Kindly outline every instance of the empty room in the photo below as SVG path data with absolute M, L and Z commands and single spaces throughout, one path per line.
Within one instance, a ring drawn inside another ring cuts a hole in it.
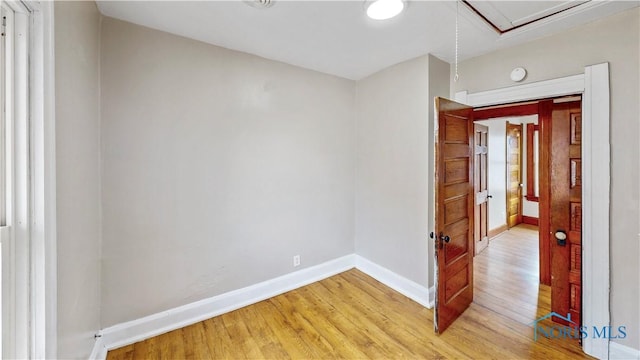
M 229 1 L 2 1 L 0 168 L 1 353 L 3 358 L 90 359 L 366 359 L 490 359 L 567 358 L 640 359 L 640 1 L 471 1 L 346 0 L 338 1 L 241 0 Z

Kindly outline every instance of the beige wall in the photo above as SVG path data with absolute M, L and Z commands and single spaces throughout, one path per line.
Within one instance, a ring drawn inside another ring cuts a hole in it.
M 102 94 L 103 218 L 102 319 L 105 327 L 241 288 L 354 252 L 354 82 L 206 44 L 105 17 L 102 30 Z M 302 267 L 293 269 L 291 260 L 295 254 L 301 255 Z
M 58 260 L 57 291 L 58 295 L 57 304 L 58 358 L 88 358 L 94 343 L 94 335 L 100 327 L 100 263 L 99 259 L 101 231 L 100 226 L 100 105 L 99 100 L 100 88 L 99 67 L 100 15 L 94 2 L 55 2 L 55 48 L 56 164 L 57 208 L 57 244 Z
M 585 66 L 605 62 L 610 62 L 611 106 L 611 227 L 610 233 L 611 251 L 611 303 L 612 325 L 616 328 L 623 325 L 627 326 L 628 338 L 614 341 L 636 349 L 640 349 L 640 309 L 638 305 L 640 277 L 639 259 L 640 253 L 638 237 L 639 223 L 638 162 L 634 160 L 640 152 L 638 137 L 639 131 L 638 120 L 640 97 L 639 83 L 640 55 L 638 36 L 640 29 L 640 9 L 636 8 L 614 16 L 579 27 L 573 30 L 518 46 L 494 52 L 462 62 L 459 67 L 460 78 L 458 82 L 452 82 L 452 94 L 459 90 L 480 91 L 514 85 L 508 80 L 511 69 L 521 66 L 527 69 L 529 74 L 525 82 L 532 82 L 583 73 Z
M 429 254 L 428 225 L 431 214 L 429 204 L 429 184 L 433 182 L 428 176 L 428 168 L 433 146 L 433 135 L 429 137 L 432 119 L 433 96 L 430 92 L 430 63 L 441 70 L 442 95 L 448 94 L 448 65 L 433 57 L 423 56 L 388 68 L 357 82 L 356 110 L 357 114 L 356 210 L 356 236 L 355 241 L 356 253 L 406 278 L 426 287 L 430 287 L 429 276 L 432 272 Z M 433 91 L 439 90 L 434 84 Z
M 507 185 L 506 164 L 506 119 L 493 119 L 489 120 L 478 121 L 478 123 L 489 127 L 488 134 L 488 146 L 489 150 L 487 158 L 488 164 L 488 192 L 492 197 L 488 202 L 488 230 L 494 230 L 507 225 L 506 206 L 506 189 Z

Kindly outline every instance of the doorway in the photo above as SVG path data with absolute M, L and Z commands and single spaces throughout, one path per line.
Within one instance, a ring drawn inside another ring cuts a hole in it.
M 476 191 L 476 204 L 486 201 L 486 219 L 481 216 L 474 216 L 476 229 L 486 226 L 487 230 L 486 235 L 489 240 L 484 245 L 476 234 L 476 254 L 482 251 L 490 240 L 508 229 L 523 223 L 537 226 L 539 217 L 538 202 L 537 198 L 529 196 L 528 187 L 532 187 L 532 194 L 537 195 L 537 166 L 538 162 L 537 143 L 537 130 L 531 138 L 534 131 L 529 129 L 538 126 L 538 118 L 537 114 L 517 116 L 502 116 L 486 119 L 480 118 L 487 116 L 493 116 L 489 112 L 476 109 L 480 119 L 473 118 L 476 127 L 486 128 L 487 147 L 475 143 L 476 154 L 474 171 L 478 172 L 487 171 L 486 195 Z M 517 135 L 509 139 L 510 128 L 517 129 Z M 486 167 L 482 162 L 481 156 L 486 157 Z M 479 155 L 480 150 L 486 150 L 486 154 Z M 532 150 L 527 146 L 530 138 Z M 478 181 L 477 175 L 473 182 Z M 515 149 L 510 145 L 517 145 Z
M 493 165 L 493 177 L 499 185 L 494 187 L 496 192 L 503 189 L 506 196 L 506 218 L 501 218 L 510 230 L 523 222 L 523 203 L 527 203 L 531 215 L 543 214 L 541 218 L 528 216 L 528 223 L 540 223 L 541 232 L 532 227 L 539 240 L 539 244 L 536 256 L 539 260 L 539 284 L 551 286 L 551 311 L 561 314 L 571 314 L 574 323 L 580 324 L 581 312 L 581 263 L 579 257 L 581 253 L 581 197 L 581 137 L 582 129 L 580 96 L 570 96 L 519 104 L 499 105 L 474 110 L 474 120 L 489 118 L 481 122 L 489 128 L 489 137 L 497 149 L 504 148 L 506 154 L 501 162 L 501 151 L 490 153 Z M 527 168 L 526 180 L 528 193 L 524 193 L 525 186 L 523 172 Z M 500 180 L 500 174 L 506 174 L 506 184 Z M 541 160 L 535 156 L 540 153 L 544 154 Z M 534 132 L 525 136 L 525 129 Z M 523 148 L 523 140 L 526 136 L 527 145 Z M 501 215 L 495 210 L 488 213 Z M 520 117 L 511 117 L 519 114 L 527 114 Z M 549 229 L 555 229 L 551 237 Z M 537 138 L 542 140 L 534 143 Z
M 473 299 L 474 276 L 473 257 L 478 251 L 472 248 L 482 242 L 482 229 L 486 224 L 477 225 L 479 221 L 488 221 L 479 205 L 486 205 L 486 168 L 487 140 L 484 135 L 490 124 L 504 126 L 505 160 L 501 167 L 495 166 L 493 171 L 506 173 L 506 183 L 501 181 L 499 187 L 504 186 L 506 195 L 506 222 L 510 230 L 522 222 L 523 182 L 522 184 L 523 124 L 513 124 L 507 117 L 525 113 L 539 117 L 539 144 L 527 144 L 528 148 L 538 148 L 543 155 L 539 163 L 539 179 L 531 179 L 540 190 L 539 205 L 541 209 L 539 240 L 539 278 L 532 283 L 550 286 L 550 312 L 563 315 L 553 318 L 565 325 L 581 326 L 582 300 L 581 283 L 582 269 L 580 256 L 582 252 L 582 174 L 581 157 L 582 120 L 580 95 L 552 99 L 545 99 L 524 104 L 507 104 L 476 109 L 444 99 L 436 98 L 439 126 L 436 155 L 436 180 L 438 187 L 436 194 L 437 254 L 439 276 L 434 324 L 437 332 L 443 331 L 463 312 Z M 489 118 L 485 126 L 474 124 L 473 120 Z M 532 163 L 535 150 L 527 156 Z M 554 229 L 553 240 L 549 229 Z M 496 262 L 505 262 L 501 256 Z M 532 323 L 537 318 L 528 318 Z M 516 292 L 521 293 L 515 285 Z
M 581 146 L 584 151 L 581 165 L 585 180 L 581 191 L 589 196 L 583 196 L 582 209 L 582 235 L 584 250 L 582 254 L 583 276 L 582 283 L 583 307 L 582 322 L 591 326 L 610 326 L 609 308 L 609 221 L 610 217 L 609 202 L 610 177 L 609 110 L 609 63 L 602 64 L 587 66 L 581 74 L 539 82 L 474 93 L 464 91 L 456 93 L 456 101 L 476 107 L 518 102 L 536 99 L 555 97 L 578 93 L 583 95 L 583 113 L 584 123 Z M 606 357 L 609 350 L 609 342 L 588 338 L 583 340 L 583 349 L 587 354 L 598 357 Z

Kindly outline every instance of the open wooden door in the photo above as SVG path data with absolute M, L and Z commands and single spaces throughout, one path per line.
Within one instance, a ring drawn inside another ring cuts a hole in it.
M 550 213 L 551 249 L 551 310 L 563 316 L 570 314 L 573 325 L 558 319 L 554 320 L 570 326 L 579 326 L 581 322 L 581 260 L 582 256 L 581 225 L 581 198 L 581 101 L 575 101 L 569 102 L 553 104 L 551 127 L 550 189 L 551 195 Z
M 474 218 L 474 252 L 476 255 L 486 248 L 489 242 L 488 237 L 488 200 L 491 196 L 488 193 L 488 126 L 478 124 L 474 124 L 474 191 L 475 195 Z
M 434 324 L 436 333 L 441 333 L 473 302 L 473 227 L 474 223 L 473 152 L 474 126 L 472 112 L 473 108 L 442 98 L 435 98 L 436 127 L 436 151 L 435 174 L 436 191 L 435 232 L 431 234 L 434 239 L 437 266 L 436 273 L 436 287 Z

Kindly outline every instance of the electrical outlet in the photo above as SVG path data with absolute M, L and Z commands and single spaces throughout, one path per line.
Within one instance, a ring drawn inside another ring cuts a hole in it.
M 295 255 L 293 258 L 293 266 L 295 267 L 300 266 L 301 261 L 300 260 L 300 255 Z

